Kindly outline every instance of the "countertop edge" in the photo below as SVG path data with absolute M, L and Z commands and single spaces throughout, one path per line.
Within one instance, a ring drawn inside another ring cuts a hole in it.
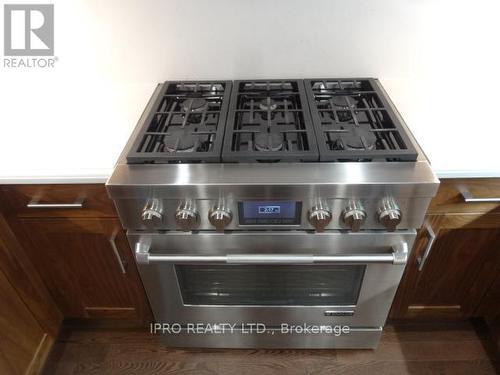
M 446 170 L 442 171 L 438 170 L 435 170 L 437 177 L 441 179 L 446 179 L 457 178 L 455 179 L 464 178 L 500 178 L 500 170 L 475 170 L 477 171 L 471 170 Z
M 94 175 L 89 175 L 81 176 L 77 175 L 73 176 L 58 175 L 52 176 L 0 176 L 0 185 L 29 184 L 94 184 L 105 183 L 108 179 L 111 174 L 98 174 Z

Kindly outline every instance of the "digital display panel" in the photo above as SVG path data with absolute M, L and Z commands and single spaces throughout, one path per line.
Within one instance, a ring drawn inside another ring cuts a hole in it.
M 258 206 L 258 213 L 261 214 L 280 214 L 281 212 L 281 206 Z
M 239 203 L 239 220 L 241 225 L 300 225 L 301 209 L 301 202 L 291 201 L 243 201 Z

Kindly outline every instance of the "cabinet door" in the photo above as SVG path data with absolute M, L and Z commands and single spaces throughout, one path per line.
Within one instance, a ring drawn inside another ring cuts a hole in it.
M 44 331 L 52 337 L 57 337 L 63 318 L 63 317 L 45 286 L 40 276 L 28 257 L 14 234 L 2 214 L 0 212 L 0 268 L 16 291 L 19 296 L 28 307 L 39 323 Z
M 0 270 L 0 299 L 1 303 L 0 316 L 0 374 L 20 374 L 31 373 L 30 369 L 32 361 L 46 337 L 45 333 L 6 277 L 2 270 Z
M 65 317 L 82 318 L 128 318 L 145 322 L 151 320 L 151 314 L 138 273 L 124 234 L 117 219 L 85 218 L 23 218 L 17 220 L 18 236 L 57 304 Z
M 426 218 L 436 234 L 436 240 L 421 271 L 417 259 L 423 256 L 429 240 L 425 228 L 420 231 L 393 305 L 390 316 L 395 319 L 408 318 L 466 318 L 477 315 L 476 310 L 498 272 L 500 263 L 500 215 L 464 214 L 460 215 L 431 215 Z

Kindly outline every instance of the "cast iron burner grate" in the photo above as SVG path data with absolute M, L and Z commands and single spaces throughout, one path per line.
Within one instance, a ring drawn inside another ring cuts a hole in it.
M 416 161 L 417 153 L 407 136 L 398 119 L 373 79 L 305 79 L 306 90 L 310 100 L 310 106 L 315 128 L 321 161 Z
M 174 163 L 219 162 L 221 153 L 227 109 L 232 83 L 227 81 L 219 82 L 199 81 L 201 82 L 165 82 L 162 91 L 153 107 L 155 110 L 150 113 L 127 158 L 127 163 Z
M 318 153 L 314 133 L 302 80 L 260 80 L 256 81 L 235 81 L 228 117 L 222 157 L 223 162 L 257 162 L 318 161 Z

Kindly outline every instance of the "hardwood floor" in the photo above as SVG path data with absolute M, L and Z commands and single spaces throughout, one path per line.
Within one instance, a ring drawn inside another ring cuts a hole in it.
M 378 350 L 241 350 L 173 349 L 162 346 L 157 337 L 151 335 L 144 329 L 127 329 L 65 326 L 47 362 L 44 374 L 201 374 L 260 374 L 399 374 L 494 374 L 499 372 L 499 354 L 487 331 L 480 323 L 462 322 L 441 323 L 406 323 L 387 326 Z

